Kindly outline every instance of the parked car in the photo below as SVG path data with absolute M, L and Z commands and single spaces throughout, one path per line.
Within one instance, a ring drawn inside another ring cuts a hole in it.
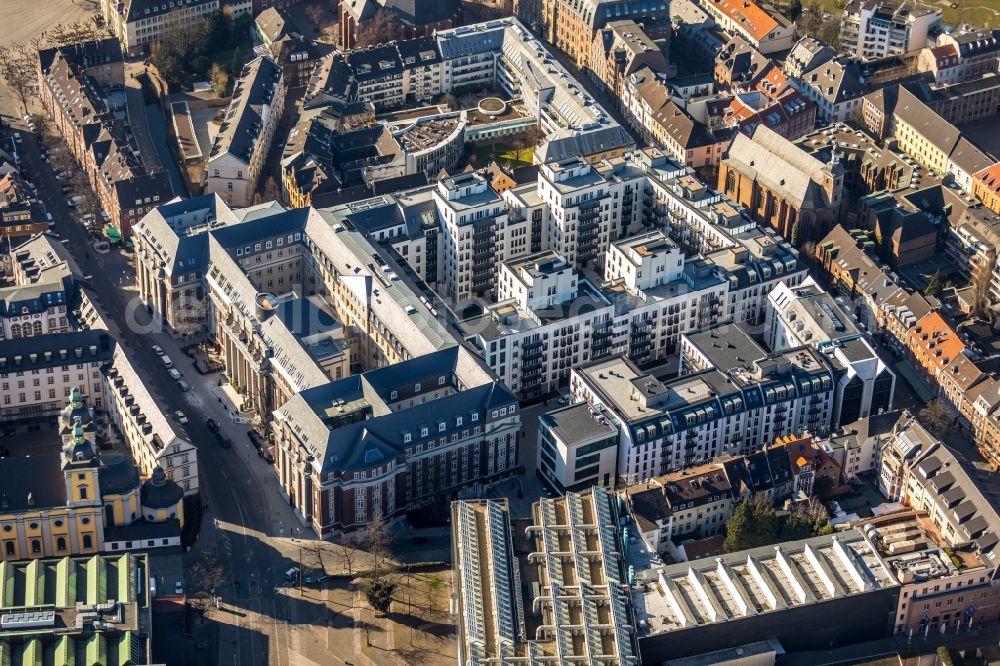
M 178 410 L 174 414 L 176 419 L 180 424 L 184 424 L 188 423 L 188 419 L 182 411 Z
M 228 434 L 220 430 L 215 433 L 217 440 L 222 447 L 227 449 L 232 447 L 232 441 Z
M 157 356 L 163 356 L 165 352 L 164 351 L 159 345 L 153 345 L 151 348 Z
M 179 389 L 183 392 L 188 392 L 191 388 L 190 386 L 185 380 L 181 379 L 177 381 Z
M 66 200 L 66 204 L 69 208 L 73 209 L 77 206 L 76 200 L 75 202 L 73 198 L 69 198 Z
M 264 438 L 254 428 L 247 431 L 248 438 L 260 455 L 265 448 L 266 448 L 267 444 Z
M 297 580 L 300 570 L 298 567 L 292 567 L 285 572 L 284 577 L 286 580 L 293 581 Z
M 212 418 L 207 419 L 205 424 L 210 432 L 215 433 L 220 430 L 220 426 L 219 422 Z
M 173 380 L 177 381 L 181 380 L 182 376 L 180 372 L 175 368 L 168 368 L 168 374 Z
M 73 191 L 73 186 L 68 184 L 66 185 L 61 186 L 60 191 L 61 193 L 66 194 L 72 191 Z
M 568 394 L 563 394 L 558 400 L 558 404 L 562 405 L 566 405 L 569 404 L 571 400 L 571 396 Z
M 161 362 L 165 368 L 172 368 L 173 366 L 172 361 L 168 355 L 162 355 L 160 358 Z

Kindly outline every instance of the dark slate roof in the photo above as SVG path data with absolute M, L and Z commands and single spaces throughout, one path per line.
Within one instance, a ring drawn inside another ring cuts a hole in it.
M 107 331 L 97 330 L 88 330 L 0 341 L 0 373 L 58 367 L 71 363 L 110 362 L 114 351 L 114 340 Z M 37 355 L 33 361 L 31 354 Z
M 250 243 L 259 242 L 263 238 L 272 237 L 303 231 L 309 214 L 309 208 L 300 208 L 280 212 L 254 219 L 250 219 L 240 224 L 236 224 L 210 230 L 206 235 L 210 235 L 224 248 L 232 250 Z
M 143 508 L 164 509 L 174 506 L 182 499 L 184 492 L 178 484 L 166 476 L 162 468 L 157 467 L 150 478 L 141 485 L 141 504 Z
M 324 310 L 318 306 L 310 299 L 298 297 L 284 300 L 279 303 L 272 316 L 279 318 L 287 329 L 296 336 L 308 336 L 328 330 L 338 325 L 338 321 Z
M 459 0 L 381 0 L 381 4 L 385 10 L 392 11 L 401 22 L 414 26 L 423 26 L 446 21 L 457 16 L 459 12 Z
M 487 422 L 490 408 L 517 404 L 517 398 L 501 383 L 490 383 L 431 401 L 394 413 L 348 425 L 330 432 L 325 449 L 324 472 L 361 470 L 383 465 L 404 453 L 403 433 L 408 432 L 418 439 L 420 426 L 427 425 L 434 437 L 449 437 L 451 433 L 472 427 L 470 420 L 465 420 L 462 426 L 457 426 L 453 415 L 480 413 L 480 423 Z M 445 422 L 445 430 L 439 430 L 438 425 Z
M 371 79 L 377 79 L 394 76 L 402 76 L 403 66 L 395 44 L 387 44 L 348 52 L 346 56 L 347 63 L 357 81 L 362 82 Z
M 180 522 L 175 518 L 161 523 L 139 522 L 131 525 L 118 527 L 104 527 L 104 542 L 136 541 L 167 538 L 179 536 L 181 531 Z
M 282 72 L 282 67 L 269 58 L 261 56 L 246 64 L 240 74 L 233 97 L 212 147 L 209 160 L 224 153 L 228 153 L 249 164 L 254 150 L 258 148 L 258 139 L 264 122 L 265 108 L 269 106 L 280 83 Z
M 0 459 L 0 512 L 11 511 L 24 511 L 42 508 L 62 507 L 66 505 L 65 479 L 62 470 L 61 454 L 44 454 L 27 457 L 9 457 Z M 28 498 L 31 493 L 33 503 L 29 505 Z
M 413 39 L 400 41 L 395 44 L 404 67 L 428 66 L 441 61 L 441 57 L 435 39 L 431 37 L 420 37 Z
M 672 512 L 667 502 L 662 488 L 655 485 L 650 485 L 642 489 L 627 491 L 631 506 L 631 512 L 641 531 L 646 532 L 656 529 L 658 520 L 667 520 Z
M 99 65 L 105 65 L 123 62 L 124 56 L 121 45 L 118 39 L 111 37 L 107 38 L 39 50 L 38 56 L 42 71 L 47 71 L 58 54 L 71 63 L 87 68 Z
M 117 452 L 103 453 L 100 457 L 99 480 L 101 496 L 109 495 L 124 494 L 139 487 L 140 479 L 138 467 L 134 465 L 132 461 L 122 454 Z
M 171 200 L 174 195 L 171 182 L 166 172 L 155 172 L 157 173 L 138 174 L 131 178 L 119 180 L 114 183 L 114 190 L 120 207 L 126 210 L 141 205 L 157 204 Z

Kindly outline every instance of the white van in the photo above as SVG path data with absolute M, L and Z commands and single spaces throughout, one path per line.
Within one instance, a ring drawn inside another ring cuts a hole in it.
M 160 357 L 160 359 L 164 367 L 169 369 L 173 367 L 172 361 L 169 356 L 165 355 Z
M 175 368 L 169 368 L 168 373 L 171 378 L 176 381 L 180 380 L 182 376 L 180 372 Z

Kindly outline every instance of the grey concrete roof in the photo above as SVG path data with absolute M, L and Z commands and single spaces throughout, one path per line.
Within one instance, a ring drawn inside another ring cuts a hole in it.
M 586 403 L 579 403 L 550 411 L 540 417 L 564 444 L 571 445 L 617 434 L 617 430 L 608 424 L 606 420 L 594 416 L 591 412 L 591 407 Z

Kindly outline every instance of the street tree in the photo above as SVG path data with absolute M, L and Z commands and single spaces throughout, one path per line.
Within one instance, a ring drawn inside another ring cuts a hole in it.
M 199 589 L 211 591 L 221 586 L 225 579 L 225 574 L 223 566 L 217 554 L 213 551 L 205 551 L 200 558 L 191 568 L 192 577 Z
M 373 516 L 360 531 L 358 537 L 358 544 L 363 551 L 368 552 L 370 564 L 370 578 L 376 580 L 382 577 L 386 571 L 390 555 L 391 537 L 388 520 L 383 516 Z
M 951 428 L 953 419 L 947 407 L 939 400 L 935 399 L 923 407 L 918 414 L 917 418 L 921 425 L 937 438 L 942 439 Z
M 202 622 L 206 613 L 212 606 L 214 602 L 212 595 L 202 590 L 198 592 L 188 599 L 188 603 L 198 614 L 198 615 Z
M 354 565 L 358 553 L 356 539 L 350 535 L 343 535 L 337 545 L 337 553 L 343 565 L 349 576 L 354 576 Z

